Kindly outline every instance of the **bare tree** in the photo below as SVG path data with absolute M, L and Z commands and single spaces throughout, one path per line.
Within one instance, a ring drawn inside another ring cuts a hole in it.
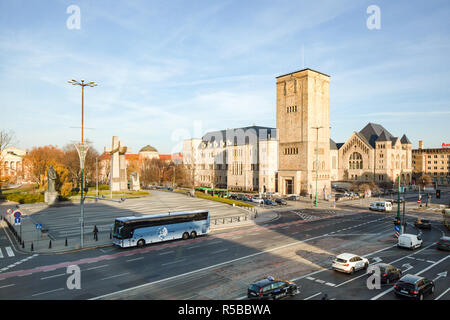
M 4 158 L 6 157 L 6 153 L 5 150 L 9 147 L 13 145 L 16 141 L 14 133 L 12 131 L 4 130 L 0 130 L 0 195 L 1 193 L 2 185 L 8 183 L 10 177 L 7 175 L 6 170 L 6 166 L 4 163 Z

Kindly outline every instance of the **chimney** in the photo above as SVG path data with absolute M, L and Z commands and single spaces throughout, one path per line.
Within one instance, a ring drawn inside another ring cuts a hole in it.
M 421 140 L 419 140 L 419 149 L 423 149 L 423 141 Z

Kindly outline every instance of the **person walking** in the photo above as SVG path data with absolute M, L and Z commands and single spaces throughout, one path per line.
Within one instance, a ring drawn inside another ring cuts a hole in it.
M 95 224 L 93 231 L 94 235 L 94 240 L 97 241 L 98 241 L 98 230 Z

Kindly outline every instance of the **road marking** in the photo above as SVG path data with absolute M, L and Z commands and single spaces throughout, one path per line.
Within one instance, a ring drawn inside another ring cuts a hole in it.
M 329 286 L 333 286 L 332 287 L 336 286 L 336 285 L 332 283 L 326 282 L 325 284 Z
M 47 279 L 51 278 L 58 277 L 66 275 L 64 272 L 63 274 L 59 274 L 46 277 L 41 278 L 41 280 Z
M 316 278 L 310 277 L 306 277 L 306 279 L 314 281 L 315 279 Z
M 442 294 L 435 298 L 435 300 L 438 300 L 447 293 L 450 289 L 449 287 L 447 290 L 442 293 Z
M 160 253 L 159 254 L 159 255 L 163 255 L 173 253 L 175 252 L 172 250 L 171 251 Z
M 33 296 L 37 296 L 45 294 L 54 292 L 64 290 L 64 288 L 61 288 L 57 289 L 49 291 L 39 293 L 31 295 Z
M 316 279 L 315 281 L 322 284 L 326 282 L 324 280 Z
M 304 300 L 308 300 L 317 296 L 321 294 L 323 292 L 319 292 L 319 293 L 313 295 L 304 299 Z
M 12 251 L 11 247 L 5 247 L 6 250 L 9 257 L 11 257 L 15 256 L 14 252 Z
M 210 254 L 214 254 L 224 252 L 229 250 L 227 249 L 223 249 L 221 250 L 215 251 Z
M 100 266 L 92 267 L 85 270 L 83 271 L 86 271 L 100 268 L 108 266 L 109 265 L 102 265 Z
M 179 260 L 174 261 L 167 263 L 161 265 L 163 266 L 173 264 L 179 263 L 185 261 L 185 259 L 181 259 Z
M 2 252 L 0 248 L 0 258 L 3 258 L 4 257 Z
M 5 285 L 0 287 L 0 289 L 13 286 L 16 284 L 8 284 L 10 285 Z
M 186 248 L 188 250 L 201 247 L 201 245 L 195 245 L 197 246 L 193 246 Z
M 128 262 L 139 260 L 144 259 L 144 257 L 140 257 L 136 258 L 127 260 L 125 261 Z
M 129 272 L 121 274 L 120 274 L 104 278 L 100 279 L 101 280 L 105 280 L 114 278 L 123 276 L 129 274 Z

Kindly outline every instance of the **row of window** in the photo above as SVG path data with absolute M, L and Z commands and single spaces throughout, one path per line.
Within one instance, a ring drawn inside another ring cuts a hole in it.
M 290 148 L 285 148 L 284 151 L 284 155 L 295 155 L 299 153 L 298 148 L 294 147 Z
M 296 105 L 294 106 L 290 106 L 286 107 L 287 113 L 297 112 L 297 107 Z

